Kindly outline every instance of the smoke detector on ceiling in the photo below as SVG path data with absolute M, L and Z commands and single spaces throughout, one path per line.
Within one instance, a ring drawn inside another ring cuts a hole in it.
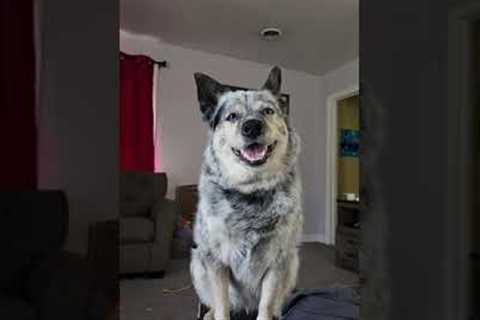
M 282 30 L 276 27 L 268 27 L 263 29 L 262 29 L 260 33 L 261 37 L 265 40 L 277 40 L 282 34 Z

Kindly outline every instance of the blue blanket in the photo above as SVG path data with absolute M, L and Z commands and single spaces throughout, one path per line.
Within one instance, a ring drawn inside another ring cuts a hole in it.
M 330 289 L 305 290 L 297 293 L 291 298 L 284 308 L 283 315 L 283 320 L 354 320 L 359 319 L 359 298 L 356 292 L 353 288 L 334 288 Z
M 287 302 L 282 312 L 283 315 L 282 320 L 355 320 L 359 319 L 359 297 L 354 288 L 330 288 L 328 289 L 323 289 L 305 290 L 297 291 Z M 232 320 L 255 320 L 256 316 L 256 312 L 247 314 L 243 312 L 242 313 L 230 315 Z M 197 319 L 201 320 L 207 311 L 206 306 L 200 306 L 199 313 Z

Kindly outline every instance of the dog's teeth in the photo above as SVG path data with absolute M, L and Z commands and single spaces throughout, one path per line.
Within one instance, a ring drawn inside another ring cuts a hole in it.
M 252 150 L 246 149 L 241 151 L 243 157 L 249 161 L 257 161 L 263 159 L 265 156 L 267 151 L 265 147 L 261 148 L 253 149 Z

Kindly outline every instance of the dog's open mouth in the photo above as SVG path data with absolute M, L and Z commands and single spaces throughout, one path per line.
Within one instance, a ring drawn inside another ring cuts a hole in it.
M 257 143 L 253 143 L 244 148 L 240 150 L 232 148 L 233 153 L 243 161 L 252 166 L 256 166 L 264 164 L 272 153 L 277 143 L 276 140 L 273 144 L 266 146 L 268 145 Z

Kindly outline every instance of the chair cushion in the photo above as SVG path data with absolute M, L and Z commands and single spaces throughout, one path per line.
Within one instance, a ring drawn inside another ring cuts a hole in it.
M 138 217 L 127 217 L 120 219 L 120 243 L 123 244 L 139 243 L 152 242 L 154 238 L 154 222 L 148 218 Z
M 149 211 L 154 202 L 165 197 L 167 186 L 167 178 L 165 173 L 135 172 L 132 171 L 128 172 L 122 172 L 120 179 L 120 217 L 130 217 L 134 216 L 141 217 L 146 217 L 149 215 Z

